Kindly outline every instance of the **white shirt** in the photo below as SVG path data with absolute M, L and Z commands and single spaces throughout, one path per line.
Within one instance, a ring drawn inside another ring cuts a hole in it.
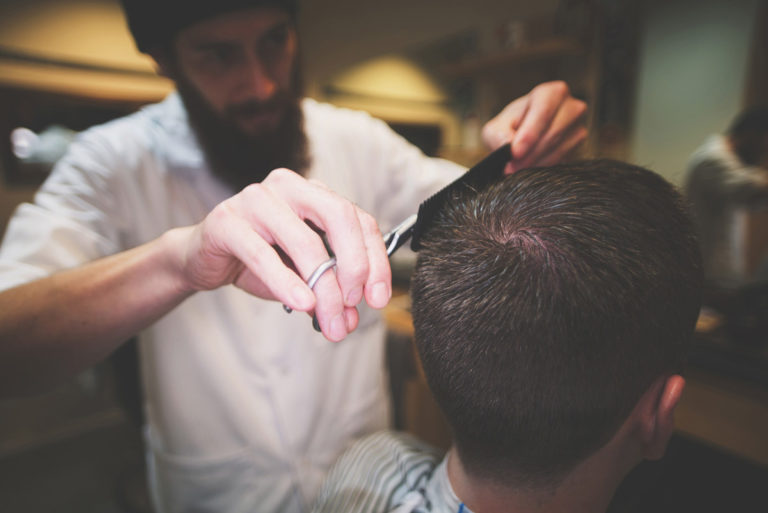
M 312 513 L 335 513 L 340 512 L 373 513 L 472 513 L 456 495 L 447 473 L 447 462 L 449 455 L 444 456 L 434 448 L 406 433 L 383 431 L 366 437 L 355 443 L 338 458 L 323 485 Z
M 722 287 L 735 288 L 759 281 L 765 281 L 767 277 L 757 274 L 751 275 L 745 268 L 745 252 L 746 240 L 745 227 L 749 210 L 755 208 L 764 208 L 768 202 L 768 169 L 743 164 L 731 148 L 726 135 L 716 134 L 708 138 L 691 156 L 686 175 L 686 195 L 691 203 L 699 234 L 705 273 L 708 279 Z
M 389 425 L 387 382 L 384 366 L 384 327 L 377 312 L 361 307 L 359 328 L 341 343 L 330 343 L 313 330 L 306 314 L 286 314 L 280 304 L 257 299 L 232 286 L 196 294 L 140 334 L 141 369 L 146 399 L 148 457 L 153 497 L 158 513 L 173 512 L 305 511 L 310 507 L 324 476 L 336 457 L 352 440 Z M 35 197 L 35 203 L 22 205 L 10 222 L 0 254 L 0 290 L 148 242 L 171 228 L 200 222 L 213 207 L 231 194 L 208 170 L 176 94 L 129 116 L 82 133 Z M 363 114 L 304 99 L 303 106 L 312 164 L 307 176 L 321 181 L 374 215 L 384 232 L 417 210 L 419 202 L 462 170 L 453 163 L 427 158 L 379 121 Z

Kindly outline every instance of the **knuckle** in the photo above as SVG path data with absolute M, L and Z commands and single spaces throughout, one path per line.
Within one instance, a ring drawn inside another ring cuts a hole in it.
M 259 246 L 255 248 L 252 248 L 248 253 L 245 259 L 254 270 L 256 275 L 267 280 L 272 278 L 271 274 L 266 272 L 270 258 L 270 249 L 266 246 Z
M 547 82 L 536 87 L 535 89 L 539 92 L 547 91 L 558 96 L 563 97 L 568 96 L 570 92 L 569 88 L 566 82 L 562 80 L 555 80 L 553 81 Z
M 326 191 L 331 191 L 330 187 L 328 185 L 321 181 L 315 178 L 310 178 L 306 180 L 308 181 L 307 182 L 317 187 Z
M 358 215 L 361 225 L 365 234 L 377 236 L 381 234 L 380 229 L 377 222 L 373 216 L 362 210 L 358 208 Z
M 266 193 L 265 186 L 259 183 L 254 183 L 247 186 L 243 189 L 242 194 L 244 196 L 249 200 L 251 200 L 262 197 Z
M 291 250 L 287 256 L 293 259 L 301 269 L 305 279 L 309 277 L 314 270 L 323 262 L 329 258 L 323 239 L 315 230 L 308 229 L 302 233 L 300 239 L 296 239 L 290 244 L 291 248 L 301 248 Z
M 322 317 L 327 318 L 332 316 L 343 309 L 343 305 L 341 291 L 333 283 L 330 277 L 323 276 L 318 282 L 315 291 L 316 295 L 319 299 L 316 306 L 316 312 L 319 318 Z
M 347 267 L 346 271 L 350 278 L 356 281 L 365 281 L 365 279 L 369 273 L 369 266 L 367 261 L 361 260 L 353 262 Z
M 289 169 L 285 168 L 276 168 L 269 173 L 262 183 L 269 185 L 275 185 L 277 186 L 289 183 L 294 180 L 297 175 Z
M 528 132 L 520 132 L 520 134 L 517 138 L 516 143 L 524 145 L 531 145 L 538 141 L 538 137 Z
M 496 135 L 497 130 L 498 130 L 497 126 L 496 117 L 484 125 L 481 131 L 481 135 L 486 141 L 490 141 L 494 139 Z
M 255 205 L 262 205 L 271 200 L 274 196 L 267 185 L 260 183 L 255 183 L 247 186 L 242 191 L 237 197 L 238 203 L 240 204 L 243 211 L 248 211 Z
M 352 219 L 357 219 L 357 213 L 356 208 L 353 203 L 350 202 L 337 195 L 334 192 L 334 197 L 336 201 L 333 202 L 334 206 L 332 207 L 334 215 L 339 219 L 348 221 Z
M 206 217 L 200 225 L 200 241 L 204 247 L 211 247 L 225 245 L 230 238 L 233 231 L 233 219 L 236 215 L 231 208 L 231 206 L 225 202 L 215 207 Z
M 319 265 L 319 261 L 325 261 L 329 256 L 326 250 L 324 240 L 320 234 L 313 230 L 308 230 L 306 234 L 302 237 L 305 244 L 304 249 L 305 253 L 312 261 L 312 265 Z
M 233 206 L 231 200 L 227 200 L 215 206 L 208 215 L 207 218 L 208 221 L 216 225 L 221 224 L 225 224 L 227 219 L 233 215 Z
M 586 113 L 588 109 L 588 107 L 587 103 L 583 101 L 578 99 L 574 99 L 574 109 L 576 113 L 577 117 L 582 118 Z
M 570 94 L 570 90 L 568 85 L 565 81 L 559 80 L 558 81 L 554 81 L 553 86 L 554 87 L 556 92 L 563 96 L 567 96 Z

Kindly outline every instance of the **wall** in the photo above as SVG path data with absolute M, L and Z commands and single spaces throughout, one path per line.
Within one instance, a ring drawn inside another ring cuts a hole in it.
M 437 125 L 441 127 L 443 147 L 455 147 L 461 144 L 461 120 L 446 91 L 442 89 L 441 78 L 413 60 L 413 51 L 468 30 L 492 33 L 503 23 L 512 19 L 527 19 L 554 14 L 559 0 L 545 0 L 533 3 L 519 0 L 476 0 L 472 3 L 455 0 L 392 0 L 384 4 L 353 0 L 316 0 L 301 3 L 300 35 L 303 39 L 308 92 L 311 96 L 346 107 L 364 110 L 388 121 Z M 336 90 L 336 94 L 327 94 L 329 85 Z
M 640 62 L 638 91 L 636 99 L 636 122 L 631 145 L 632 161 L 656 170 L 675 183 L 681 184 L 688 157 L 708 135 L 725 129 L 741 109 L 752 28 L 759 0 L 655 0 L 647 3 Z
M 151 60 L 136 51 L 125 25 L 117 0 L 3 0 L 0 4 L 0 50 L 9 49 L 36 56 L 132 70 L 137 73 L 116 75 L 25 64 L 0 56 L 0 83 L 97 96 L 140 100 L 163 97 L 170 88 L 167 82 L 147 75 L 152 72 Z M 555 11 L 557 0 L 543 0 L 533 3 L 520 0 L 478 0 L 473 3 L 455 0 L 395 0 L 385 3 L 354 0 L 304 0 L 299 21 L 308 91 L 315 96 L 323 96 L 318 90 L 321 84 L 367 60 L 386 55 L 395 55 L 408 49 L 469 28 L 485 26 L 516 17 L 532 17 Z M 402 121 L 416 121 L 415 112 L 425 121 L 442 124 L 449 142 L 457 139 L 457 121 L 435 98 L 415 103 L 383 101 L 349 103 L 351 107 L 370 108 L 379 114 Z M 4 228 L 7 218 L 18 202 L 31 198 L 34 189 L 27 187 L 10 188 L 0 180 L 0 234 Z
M 517 17 L 528 18 L 554 12 L 559 0 L 540 0 L 536 2 L 521 0 L 476 0 L 472 3 L 458 0 L 392 0 L 386 3 L 354 0 L 306 0 L 301 3 L 299 23 L 304 59 L 305 78 L 311 90 L 319 83 L 351 66 L 370 58 L 401 51 L 470 28 L 498 24 Z M 116 94 L 158 95 L 167 91 L 168 84 L 146 75 L 154 70 L 151 60 L 137 52 L 124 23 L 118 0 L 3 0 L 0 4 L 0 51 L 8 48 L 33 55 L 121 68 L 138 72 L 133 76 L 122 76 L 119 81 L 97 76 L 98 86 L 93 84 L 94 78 L 78 81 L 71 73 L 48 79 L 37 71 L 6 60 L 0 52 L 0 83 L 44 83 L 48 86 L 87 89 L 91 95 L 106 89 Z M 47 69 L 48 74 L 62 71 Z
M 29 0 L 22 2 L 18 0 L 5 0 L 0 11 L 0 83 L 107 99 L 154 100 L 167 94 L 171 87 L 170 82 L 155 75 L 153 63 L 150 58 L 137 52 L 126 28 L 122 12 L 116 0 Z M 44 59 L 80 64 L 81 68 L 58 66 L 38 61 Z M 113 69 L 113 72 L 85 69 L 89 66 Z
M 667 2 L 653 0 L 645 4 L 645 26 L 639 63 L 640 70 L 635 109 L 636 121 L 630 145 L 631 160 L 656 169 L 675 182 L 680 182 L 687 157 L 707 134 L 723 129 L 740 108 L 751 29 L 759 0 L 674 0 Z M 426 0 L 394 0 L 385 4 L 353 0 L 314 0 L 303 2 L 300 21 L 307 81 L 310 93 L 318 94 L 319 85 L 355 65 L 374 57 L 404 52 L 408 49 L 469 28 L 492 24 L 514 17 L 534 17 L 556 10 L 557 0 L 535 2 L 488 0 L 473 2 Z M 35 53 L 46 52 L 61 59 L 83 56 L 86 61 L 146 71 L 152 70 L 149 61 L 135 51 L 123 23 L 117 0 L 4 0 L 0 6 L 0 44 Z M 120 87 L 138 87 L 142 94 L 162 95 L 168 84 L 146 83 L 147 77 L 133 76 L 120 79 Z M 93 80 L 58 76 L 52 83 L 59 87 L 68 80 L 76 87 L 105 91 L 105 86 Z M 32 71 L 8 67 L 0 69 L 0 80 L 36 80 Z M 0 188 L 0 203 L 10 199 Z
M 533 2 L 522 0 L 475 0 L 471 2 L 463 0 L 390 0 L 386 2 L 373 2 L 369 0 L 306 0 L 301 3 L 300 33 L 304 43 L 305 67 L 310 84 L 324 81 L 351 66 L 373 57 L 404 51 L 468 29 L 496 25 L 515 18 L 531 18 L 553 13 L 560 0 L 540 0 Z
M 6 52 L 80 63 L 87 65 L 113 67 L 130 72 L 117 74 L 30 63 L 0 55 L 0 84 L 99 98 L 152 100 L 162 98 L 170 89 L 170 84 L 162 78 L 152 76 L 153 68 L 150 60 L 136 51 L 126 28 L 117 0 L 3 0 L 0 6 L 0 49 Z M 32 186 L 10 186 L 0 178 L 0 236 L 4 231 L 8 218 L 19 203 L 31 199 L 36 188 Z

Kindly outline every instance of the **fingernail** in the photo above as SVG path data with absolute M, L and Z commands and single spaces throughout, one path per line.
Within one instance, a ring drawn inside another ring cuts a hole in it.
M 385 306 L 388 302 L 390 298 L 391 293 L 389 288 L 386 283 L 382 282 L 378 282 L 373 285 L 371 292 L 371 299 L 373 304 L 371 306 L 377 307 L 381 307 Z
M 346 323 L 346 329 L 348 334 L 354 331 L 357 326 L 358 319 L 357 315 L 353 314 L 352 311 L 344 311 L 344 315 Z
M 529 149 L 530 149 L 528 145 L 522 142 L 518 141 L 518 138 L 513 139 L 511 147 L 512 151 L 513 159 L 519 160 L 525 157 Z
M 294 309 L 301 310 L 305 311 L 311 308 L 314 300 L 313 295 L 306 286 L 297 285 L 292 288 L 291 293 L 291 297 L 295 306 L 294 305 Z
M 330 333 L 331 337 L 335 340 L 341 340 L 347 335 L 346 324 L 343 314 L 339 314 L 333 318 L 330 325 Z
M 362 286 L 358 286 L 349 292 L 347 296 L 346 306 L 354 306 L 358 304 L 362 299 L 363 291 Z

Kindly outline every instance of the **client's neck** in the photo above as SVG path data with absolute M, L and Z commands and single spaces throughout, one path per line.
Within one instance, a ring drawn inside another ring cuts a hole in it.
M 583 461 L 564 478 L 559 484 L 539 489 L 526 486 L 507 485 L 478 478 L 466 472 L 455 446 L 450 451 L 447 464 L 448 476 L 452 487 L 458 498 L 474 513 L 605 513 L 616 489 L 628 472 L 643 458 L 638 454 L 629 454 L 627 450 L 620 450 L 614 445 L 619 442 L 615 439 Z

